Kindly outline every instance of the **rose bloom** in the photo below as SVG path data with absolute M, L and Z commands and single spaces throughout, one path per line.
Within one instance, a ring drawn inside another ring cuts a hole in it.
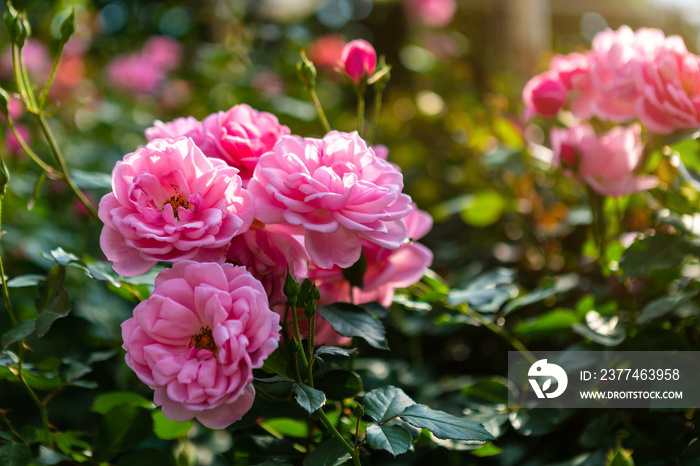
M 659 183 L 655 177 L 636 175 L 635 170 L 642 156 L 644 146 L 641 140 L 641 128 L 638 123 L 627 127 L 618 126 L 598 137 L 592 127 L 586 122 L 571 128 L 554 128 L 550 135 L 554 152 L 553 165 L 561 169 L 568 176 L 581 179 L 600 194 L 618 197 L 634 192 L 653 188 Z
M 341 56 L 341 64 L 342 69 L 348 77 L 356 83 L 358 83 L 366 76 L 371 76 L 374 72 L 376 68 L 377 58 L 376 52 L 370 43 L 364 40 L 358 39 L 350 42 L 343 48 Z
M 124 157 L 123 161 L 117 162 L 112 174 L 112 192 L 103 197 L 99 205 L 99 216 L 104 225 L 100 239 L 100 245 L 107 258 L 112 261 L 114 270 L 123 276 L 137 276 L 149 270 L 159 261 L 174 262 L 191 259 L 202 261 L 224 262 L 228 245 L 233 237 L 247 230 L 253 219 L 253 200 L 250 194 L 242 188 L 242 182 L 235 169 L 226 165 L 223 161 L 207 158 L 188 137 L 174 140 L 158 139 Z
M 167 71 L 175 69 L 180 64 L 182 56 L 182 48 L 177 40 L 167 36 L 152 36 L 147 40 L 142 49 L 141 54 L 143 57 L 155 63 L 163 69 Z
M 284 284 L 288 270 L 296 280 L 300 281 L 308 277 L 309 258 L 304 245 L 304 232 L 303 227 L 284 223 L 268 225 L 255 221 L 249 230 L 242 234 L 233 238 L 228 254 L 228 261 L 238 265 L 243 265 L 262 283 L 268 295 L 271 305 L 284 304 L 287 299 L 283 291 Z
M 252 175 L 259 158 L 264 153 L 270 151 L 275 144 L 282 136 L 289 135 L 290 131 L 288 127 L 280 124 L 276 116 L 266 112 L 260 112 L 245 104 L 241 104 L 233 107 L 226 112 L 218 112 L 206 117 L 202 123 L 203 139 L 201 147 L 206 156 L 223 160 L 240 171 L 240 175 L 246 185 Z
M 636 103 L 636 108 L 640 121 L 648 127 L 651 132 L 667 134 L 679 129 L 695 129 L 700 127 L 700 57 L 682 50 L 678 46 L 677 50 L 660 49 L 645 63 L 638 64 L 635 73 L 635 82 L 640 96 Z
M 413 285 L 421 279 L 432 262 L 433 254 L 426 246 L 412 241 L 405 243 L 393 251 L 363 240 L 362 242 L 367 264 L 363 288 L 352 288 L 353 297 L 350 299 L 351 284 L 344 278 L 341 268 L 325 269 L 312 267 L 309 272 L 311 280 L 315 281 L 321 292 L 320 304 L 328 304 L 336 302 L 351 302 L 358 304 L 376 301 L 386 307 L 390 306 L 393 300 L 395 290 Z M 404 220 L 406 224 L 408 237 L 412 240 L 418 240 L 427 234 L 432 227 L 432 218 L 428 213 L 418 209 L 414 204 L 414 209 Z
M 201 146 L 203 139 L 201 123 L 192 116 L 177 118 L 171 122 L 165 123 L 159 120 L 155 121 L 152 127 L 145 130 L 145 135 L 148 141 L 161 138 L 172 139 L 176 139 L 180 137 L 188 137 L 192 139 L 197 146 Z
M 154 389 L 154 403 L 162 407 L 163 414 L 168 419 L 181 422 L 196 418 L 205 426 L 214 429 L 223 429 L 241 418 L 252 406 L 255 394 L 252 370 L 262 367 L 264 360 L 277 348 L 280 335 L 279 316 L 270 310 L 266 294 L 261 284 L 243 268 L 229 264 L 203 263 L 183 261 L 157 275 L 152 296 L 137 305 L 131 318 L 122 323 L 123 348 L 127 351 L 126 362 L 142 382 Z
M 626 122 L 637 116 L 636 104 L 639 92 L 635 84 L 635 71 L 640 63 L 647 63 L 658 51 L 668 50 L 687 55 L 687 50 L 680 36 L 665 37 L 662 31 L 656 29 L 642 28 L 634 31 L 626 25 L 615 31 L 607 29 L 596 34 L 592 46 L 592 61 L 590 69 L 592 83 L 600 95 L 595 104 L 597 116 L 615 122 Z
M 415 21 L 430 27 L 443 27 L 450 23 L 457 8 L 456 0 L 407 0 L 405 3 L 406 11 L 409 17 Z
M 525 112 L 524 116 L 527 121 L 536 114 L 548 117 L 552 117 L 561 109 L 567 100 L 568 92 L 566 88 L 557 74 L 550 71 L 538 75 L 529 80 L 523 90 L 522 97 L 525 104 Z
M 113 86 L 120 89 L 135 95 L 147 94 L 151 94 L 155 93 L 166 79 L 166 75 L 164 69 L 155 62 L 138 54 L 116 56 L 107 66 L 107 73 L 108 79 Z
M 346 41 L 342 36 L 335 34 L 329 34 L 320 37 L 309 46 L 308 53 L 308 57 L 314 64 L 318 68 L 332 69 L 337 66 L 341 58 Z
M 374 152 L 356 132 L 350 134 L 332 131 L 322 139 L 304 138 L 293 136 L 284 137 L 275 145 L 273 151 L 263 155 L 260 159 L 248 187 L 255 200 L 258 220 L 266 224 L 283 223 L 302 225 L 305 229 L 305 246 L 310 257 L 319 267 L 329 269 L 336 265 L 346 269 L 360 258 L 363 239 L 389 249 L 397 249 L 406 238 L 406 226 L 402 220 L 411 210 L 411 198 L 403 192 L 403 175 L 387 162 L 376 156 Z

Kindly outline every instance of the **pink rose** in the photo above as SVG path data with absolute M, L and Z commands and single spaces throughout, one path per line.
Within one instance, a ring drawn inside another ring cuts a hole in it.
M 681 54 L 688 54 L 685 45 L 679 36 L 665 37 L 661 30 L 644 28 L 634 31 L 626 25 L 615 31 L 608 29 L 595 35 L 592 46 L 593 57 L 590 69 L 592 83 L 600 95 L 595 104 L 597 116 L 611 121 L 626 122 L 637 116 L 636 104 L 638 97 L 638 90 L 635 84 L 635 71 L 640 63 L 647 63 L 659 50 L 671 50 Z
M 107 258 L 112 261 L 114 270 L 123 276 L 137 276 L 149 270 L 159 261 L 175 262 L 192 259 L 203 261 L 223 262 L 231 239 L 247 230 L 253 219 L 253 200 L 250 194 L 241 187 L 242 183 L 237 171 L 220 160 L 207 158 L 188 137 L 174 140 L 156 139 L 117 163 L 112 174 L 113 191 L 102 198 L 99 205 L 99 216 L 104 225 L 100 239 L 100 245 Z
M 262 282 L 272 305 L 284 304 L 287 299 L 283 291 L 283 287 L 288 270 L 299 281 L 307 277 L 308 273 L 309 258 L 304 246 L 304 232 L 302 227 L 284 223 L 271 225 L 264 225 L 256 221 L 249 230 L 242 234 L 233 238 L 228 254 L 228 260 L 236 264 L 245 266 L 254 276 Z
M 356 83 L 358 83 L 366 76 L 371 76 L 374 72 L 376 68 L 377 58 L 376 52 L 370 43 L 364 40 L 358 39 L 350 42 L 343 48 L 341 56 L 341 66 L 346 75 Z
M 641 140 L 641 128 L 638 123 L 627 127 L 615 127 L 598 138 L 590 125 L 584 123 L 568 129 L 558 128 L 552 129 L 551 138 L 554 154 L 553 165 L 562 169 L 569 176 L 581 179 L 600 194 L 620 197 L 627 194 L 652 188 L 659 184 L 655 177 L 636 175 L 635 170 L 642 156 L 644 146 Z
M 403 244 L 395 250 L 386 249 L 366 241 L 362 241 L 367 264 L 363 288 L 353 288 L 353 300 L 350 300 L 350 284 L 344 277 L 341 269 L 337 267 L 329 270 L 312 267 L 310 271 L 310 278 L 315 281 L 321 292 L 321 304 L 329 304 L 335 302 L 345 302 L 364 303 L 376 301 L 387 307 L 391 305 L 396 289 L 408 287 L 419 281 L 432 262 L 433 256 L 431 251 L 423 245 L 412 241 Z M 418 209 L 414 204 L 414 209 L 404 220 L 406 224 L 408 236 L 411 240 L 418 240 L 427 234 L 432 227 L 432 219 L 428 213 Z
M 201 147 L 203 141 L 202 126 L 198 120 L 191 116 L 178 118 L 171 122 L 165 123 L 159 120 L 154 121 L 154 125 L 145 130 L 145 135 L 149 142 L 159 138 L 176 139 L 180 137 L 188 137 L 192 139 L 198 147 Z
M 209 157 L 222 159 L 228 164 L 238 169 L 245 185 L 251 177 L 260 156 L 271 149 L 282 136 L 289 135 L 290 131 L 288 127 L 280 124 L 277 118 L 270 113 L 257 111 L 244 103 L 233 107 L 226 112 L 213 113 L 204 119 L 202 126 L 204 140 L 201 146 L 204 153 Z
M 568 92 L 558 75 L 554 72 L 548 71 L 532 78 L 525 86 L 523 90 L 522 97 L 525 104 L 525 112 L 524 116 L 526 120 L 537 114 L 547 117 L 552 117 L 559 111 L 567 100 Z
M 165 80 L 166 76 L 165 71 L 158 65 L 155 62 L 136 54 L 116 56 L 107 66 L 107 72 L 108 78 L 112 85 L 120 89 L 135 95 L 155 93 L 160 87 Z
M 317 68 L 321 68 L 332 69 L 337 66 L 341 58 L 346 41 L 341 35 L 329 34 L 320 37 L 310 45 L 308 52 L 308 56 Z
M 329 269 L 336 265 L 346 269 L 360 258 L 363 239 L 389 249 L 397 249 L 406 238 L 406 226 L 402 220 L 411 210 L 411 198 L 403 192 L 403 176 L 387 162 L 377 157 L 356 132 L 348 134 L 332 131 L 322 139 L 303 138 L 295 136 L 284 137 L 274 146 L 273 151 L 263 155 L 260 159 L 248 187 L 255 199 L 258 220 L 264 223 L 287 223 L 305 226 L 305 245 L 311 259 L 320 267 Z
M 635 80 L 640 96 L 636 103 L 636 108 L 639 118 L 652 132 L 666 134 L 670 133 L 678 129 L 695 129 L 700 127 L 700 57 L 684 51 L 660 49 L 646 62 L 638 64 L 635 73 Z
M 22 48 L 22 61 L 28 72 L 35 78 L 42 79 L 46 79 L 52 65 L 52 60 L 45 45 L 39 39 L 29 38 Z M 0 67 L 2 71 L 2 77 L 13 77 L 13 70 L 12 49 L 9 45 L 4 51 L 0 60 Z
M 203 263 L 183 261 L 160 273 L 155 282 L 155 288 L 151 296 L 137 305 L 131 318 L 122 323 L 123 348 L 127 351 L 126 362 L 142 382 L 155 390 L 153 402 L 161 407 L 166 418 L 180 422 L 196 418 L 205 426 L 214 429 L 222 429 L 239 420 L 252 406 L 255 394 L 252 370 L 262 367 L 264 360 L 277 348 L 280 335 L 279 316 L 270 310 L 266 294 L 260 283 L 243 268 L 229 264 Z
M 141 54 L 143 57 L 153 62 L 164 70 L 169 71 L 175 69 L 180 63 L 182 55 L 182 48 L 177 40 L 167 36 L 152 36 L 147 40 L 142 49 Z
M 408 16 L 415 21 L 430 27 L 443 27 L 450 23 L 457 8 L 456 0 L 408 0 L 405 4 Z

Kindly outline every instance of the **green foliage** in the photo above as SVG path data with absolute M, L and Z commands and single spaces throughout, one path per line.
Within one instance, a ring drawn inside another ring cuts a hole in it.
M 349 337 L 357 336 L 362 338 L 373 347 L 388 350 L 384 327 L 380 321 L 362 307 L 347 303 L 337 303 L 332 305 L 320 306 L 318 310 L 320 314 L 331 326 L 338 334 Z

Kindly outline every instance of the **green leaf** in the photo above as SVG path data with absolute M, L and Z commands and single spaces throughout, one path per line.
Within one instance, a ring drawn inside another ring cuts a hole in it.
M 350 337 L 360 337 L 367 341 L 370 345 L 376 348 L 388 350 L 384 327 L 380 321 L 365 310 L 358 306 L 347 303 L 337 303 L 319 307 L 318 311 L 323 318 L 327 321 L 336 332 L 343 336 Z
M 157 437 L 164 440 L 173 440 L 185 437 L 192 428 L 193 424 L 191 421 L 182 422 L 172 421 L 166 418 L 163 414 L 161 410 L 156 410 L 152 412 L 153 430 Z
M 404 391 L 399 388 L 392 386 L 387 386 L 370 391 L 363 397 L 364 412 L 377 422 L 386 422 L 391 418 L 400 414 L 407 408 L 415 403 Z
M 0 367 L 7 367 L 8 365 L 15 364 L 19 361 L 19 359 L 16 354 L 10 351 L 5 350 L 5 351 L 0 352 Z
M 645 323 L 649 321 L 665 315 L 690 301 L 693 297 L 697 295 L 700 290 L 696 290 L 690 292 L 682 293 L 675 295 L 666 296 L 655 300 L 647 304 L 642 310 L 640 315 L 637 320 L 637 324 Z
M 45 280 L 45 277 L 43 275 L 35 274 L 27 274 L 25 275 L 17 276 L 7 281 L 8 288 L 17 288 L 35 286 L 41 281 Z
M 338 401 L 353 397 L 362 391 L 362 381 L 358 374 L 343 370 L 332 370 L 324 373 L 322 377 L 315 379 L 315 387 L 323 392 L 329 400 L 334 400 Z
M 0 448 L 0 463 L 4 466 L 25 466 L 29 464 L 32 458 L 31 451 L 27 445 L 18 443 L 12 443 L 1 447 Z
M 304 466 L 339 466 L 351 459 L 351 455 L 347 452 L 342 444 L 337 439 L 333 438 L 323 443 L 306 457 L 303 463 Z
M 360 257 L 354 264 L 349 267 L 342 270 L 343 277 L 349 282 L 352 287 L 356 287 L 360 288 L 364 287 L 364 278 L 367 268 L 367 260 L 363 250 Z
M 514 328 L 513 333 L 518 337 L 526 337 L 537 338 L 554 337 L 568 334 L 568 330 L 575 324 L 580 323 L 580 319 L 577 317 L 575 312 L 569 309 L 564 309 L 558 308 L 544 314 L 522 321 L 517 322 Z
M 400 415 L 401 418 L 415 427 L 429 429 L 437 438 L 466 440 L 478 442 L 485 442 L 494 438 L 481 424 L 462 417 L 457 417 L 442 411 L 432 409 L 427 406 L 419 404 L 414 404 L 405 409 Z
M 50 269 L 46 277 L 46 281 L 39 284 L 38 289 L 38 296 L 35 301 L 39 315 L 36 322 L 37 337 L 43 337 L 48 331 L 55 320 L 67 316 L 71 309 L 71 301 L 69 296 L 63 285 L 66 273 L 65 267 L 59 263 Z
M 393 425 L 389 426 L 385 425 L 380 426 L 376 425 L 372 425 L 366 428 L 366 437 L 369 444 L 372 448 L 377 450 L 382 449 L 388 451 L 394 456 L 401 454 L 409 450 L 412 444 L 412 438 L 409 432 L 401 426 Z
M 623 278 L 646 276 L 652 270 L 673 268 L 679 266 L 691 252 L 691 247 L 688 241 L 682 236 L 662 233 L 636 240 L 621 256 L 620 265 L 623 271 Z
M 536 288 L 526 295 L 519 297 L 509 302 L 503 309 L 503 314 L 506 315 L 525 306 L 542 301 L 552 296 L 570 291 L 579 285 L 580 279 L 578 275 L 574 274 L 567 274 L 549 279 L 553 282 Z
M 449 306 L 455 306 L 466 302 L 471 307 L 482 312 L 496 312 L 504 302 L 516 296 L 518 290 L 512 285 L 515 274 L 515 270 L 503 268 L 499 268 L 478 276 L 471 281 L 465 289 L 455 290 L 451 291 L 448 295 L 447 299 Z
M 7 349 L 10 345 L 27 337 L 35 331 L 36 327 L 36 323 L 35 319 L 30 321 L 20 322 L 14 327 L 2 335 L 2 338 L 0 339 L 3 349 Z
M 287 371 L 289 364 L 287 354 L 282 346 L 281 346 L 271 354 L 264 362 L 263 366 L 263 370 L 269 373 L 276 374 L 280 374 L 287 377 Z
M 140 450 L 124 455 L 117 461 L 115 466 L 166 466 L 174 466 L 175 462 L 171 454 L 169 454 L 162 450 L 155 448 L 145 448 L 147 449 Z
M 473 455 L 477 457 L 487 457 L 494 456 L 500 454 L 503 450 L 492 443 L 489 442 L 476 449 L 470 452 Z
M 261 424 L 268 430 L 273 431 L 281 436 L 286 436 L 298 438 L 307 438 L 308 434 L 308 424 L 305 422 L 297 419 L 285 418 L 270 418 L 264 420 Z
M 299 405 L 311 414 L 320 408 L 325 404 L 326 398 L 325 394 L 323 392 L 310 387 L 302 383 L 293 383 L 292 389 L 297 395 L 295 398 Z
M 120 405 L 129 405 L 146 408 L 154 406 L 152 402 L 134 393 L 128 392 L 113 392 L 96 396 L 91 409 L 92 411 L 103 415 Z
M 93 448 L 90 444 L 80 438 L 86 435 L 84 432 L 74 431 L 57 432 L 54 437 L 57 446 L 62 452 L 70 456 L 77 461 L 82 462 L 88 458 L 82 453 L 85 451 L 89 451 Z
M 626 335 L 623 329 L 619 326 L 611 333 L 607 334 L 595 332 L 595 330 L 584 324 L 577 324 L 572 327 L 573 331 L 578 334 L 595 342 L 604 346 L 613 347 L 618 345 L 624 341 Z
M 61 463 L 65 461 L 69 461 L 71 458 L 55 450 L 49 448 L 43 445 L 39 445 L 39 452 L 37 456 L 32 463 L 38 465 L 53 465 Z
M 313 353 L 317 356 L 325 355 L 349 357 L 349 356 L 357 351 L 357 348 L 342 348 L 331 346 L 321 346 Z
M 112 409 L 101 420 L 98 431 L 97 441 L 94 452 L 94 459 L 99 462 L 108 460 L 119 454 L 132 449 L 151 435 L 152 427 L 152 420 L 149 412 L 137 406 L 123 404 Z

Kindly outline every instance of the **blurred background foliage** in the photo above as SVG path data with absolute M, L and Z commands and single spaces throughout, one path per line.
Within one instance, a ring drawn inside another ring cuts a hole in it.
M 584 188 L 551 169 L 537 157 L 536 147 L 547 139 L 541 127 L 522 123 L 520 91 L 529 77 L 545 68 L 552 54 L 588 49 L 593 35 L 606 27 L 661 27 L 666 34 L 682 33 L 690 50 L 697 50 L 700 11 L 696 3 L 663 1 L 460 0 L 452 21 L 444 27 L 429 27 L 410 17 L 404 2 L 388 0 L 204 0 L 199 2 L 123 0 L 55 1 L 14 1 L 27 9 L 33 36 L 54 54 L 61 22 L 75 6 L 78 29 L 65 54 L 50 97 L 56 112 L 50 120 L 77 180 L 97 202 L 109 189 L 109 174 L 116 161 L 146 142 L 142 132 L 155 121 L 191 115 L 199 119 L 241 102 L 274 114 L 297 135 L 322 136 L 314 109 L 295 73 L 300 51 L 306 50 L 319 69 L 318 92 L 334 130 L 354 130 L 354 95 L 325 58 L 319 40 L 366 38 L 393 68 L 375 143 L 388 146 L 389 160 L 401 166 L 408 194 L 435 218 L 434 230 L 423 240 L 436 253 L 432 269 L 445 280 L 428 279 L 400 296 L 387 320 L 391 354 L 362 345 L 355 367 L 367 390 L 393 383 L 419 401 L 481 421 L 499 440 L 481 447 L 420 436 L 413 453 L 394 458 L 387 453 L 376 453 L 366 464 L 492 464 L 497 465 L 700 464 L 694 409 L 675 412 L 640 410 L 543 410 L 507 412 L 506 356 L 515 337 L 532 350 L 624 348 L 630 350 L 697 350 L 699 305 L 688 298 L 677 311 L 644 326 L 635 322 L 641 309 L 656 298 L 682 290 L 697 294 L 698 261 L 681 250 L 680 261 L 621 278 L 616 267 L 627 246 L 618 241 L 608 252 L 609 261 L 600 268 L 589 232 L 592 217 Z M 7 276 L 45 275 L 57 264 L 67 265 L 65 287 L 72 300 L 72 315 L 58 320 L 44 338 L 29 337 L 28 368 L 36 374 L 35 388 L 50 400 L 50 420 L 61 432 L 62 452 L 72 451 L 72 461 L 88 461 L 80 452 L 110 437 L 104 433 L 108 410 L 95 402 L 108 392 L 130 391 L 135 398 L 121 400 L 128 406 L 148 406 L 151 393 L 124 365 L 119 326 L 147 293 L 154 274 L 124 283 L 110 283 L 98 240 L 101 226 L 89 219 L 61 182 L 37 180 L 38 172 L 5 134 L 4 149 L 12 177 L 4 205 L 3 241 Z M 307 436 L 304 413 L 293 403 L 284 411 L 259 399 L 252 413 L 225 432 L 171 425 L 154 414 L 155 429 L 119 447 L 118 464 L 259 464 L 269 455 L 298 463 L 295 439 Z M 668 163 L 661 162 L 655 172 L 670 189 L 605 201 L 605 209 L 620 234 L 657 227 L 690 243 L 695 239 L 694 224 L 683 234 L 677 222 L 657 223 L 660 206 L 681 220 L 696 216 L 698 196 Z M 116 56 L 136 52 L 155 34 L 176 38 L 184 52 L 179 66 L 169 71 L 151 92 L 136 92 L 112 83 L 106 70 Z M 0 381 L 1 430 L 25 426 L 17 435 L 31 442 L 38 435 L 39 413 L 19 385 Z M 36 315 L 35 287 L 16 282 L 10 292 L 23 321 Z M 49 153 L 27 114 L 19 118 L 39 156 Z M 496 290 L 491 300 L 475 307 L 469 285 Z M 7 91 L 15 91 L 4 59 L 0 82 Z M 10 329 L 8 315 L 0 312 L 0 329 Z M 43 83 L 45 67 L 33 76 Z M 3 31 L 0 42 L 7 51 L 8 39 Z M 146 422 L 133 413 L 133 426 Z M 465 313 L 466 303 L 479 312 Z M 0 377 L 11 378 L 3 366 Z

